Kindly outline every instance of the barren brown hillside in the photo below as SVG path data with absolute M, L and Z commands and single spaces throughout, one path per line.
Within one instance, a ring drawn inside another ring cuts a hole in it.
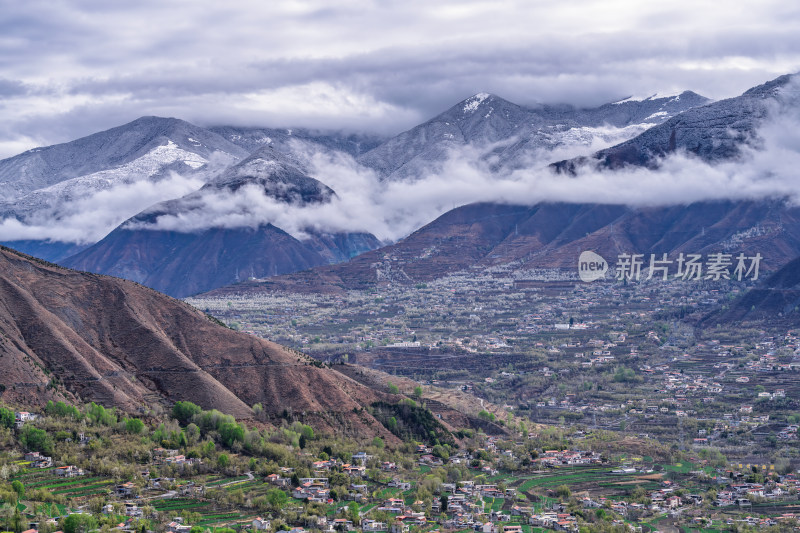
M 262 339 L 230 330 L 189 305 L 129 281 L 68 270 L 30 258 L 7 248 L 0 248 L 0 386 L 2 399 L 34 406 L 54 397 L 76 397 L 135 412 L 141 406 L 187 400 L 243 418 L 252 417 L 251 406 L 259 401 L 273 419 L 288 413 L 315 424 L 319 429 L 333 429 L 355 435 L 393 437 L 362 408 L 385 396 L 331 369 L 314 366 L 311 358 Z

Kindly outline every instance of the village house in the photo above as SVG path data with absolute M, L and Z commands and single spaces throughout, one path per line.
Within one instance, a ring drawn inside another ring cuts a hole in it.
M 271 474 L 265 477 L 266 482 L 279 487 L 285 487 L 290 486 L 291 482 L 290 478 L 283 477 L 278 474 Z
M 171 522 L 166 525 L 165 529 L 166 533 L 187 533 L 191 530 L 192 526 L 183 524 L 182 518 L 176 517 Z
M 83 470 L 73 465 L 55 468 L 56 475 L 69 478 L 82 476 L 86 473 Z
M 133 495 L 136 489 L 135 483 L 131 482 L 126 482 L 115 487 L 115 493 L 120 497 L 129 497 Z
M 368 460 L 372 458 L 372 456 L 367 454 L 364 452 L 357 452 L 351 456 L 353 463 L 357 463 L 363 466 L 366 466 Z
M 292 496 L 297 499 L 312 502 L 325 503 L 328 501 L 330 492 L 327 486 L 327 478 L 323 484 L 321 481 L 306 481 L 293 490 Z
M 401 481 L 396 479 L 392 479 L 387 485 L 389 487 L 396 487 L 403 491 L 406 491 L 411 489 L 411 483 L 409 482 Z
M 389 529 L 386 523 L 370 519 L 362 519 L 361 525 L 363 533 L 370 533 L 385 532 Z
M 258 531 L 265 531 L 271 529 L 271 521 L 260 517 L 256 517 L 251 523 L 252 529 Z
M 142 517 L 143 513 L 142 509 L 136 504 L 132 502 L 125 502 L 125 515 L 137 518 Z
M 35 468 L 48 468 L 52 466 L 53 462 L 51 457 L 42 455 L 38 452 L 30 452 L 25 455 L 25 460 L 31 462 L 31 466 Z
M 366 467 L 362 465 L 349 465 L 347 464 L 342 467 L 344 473 L 345 473 L 352 477 L 366 477 Z

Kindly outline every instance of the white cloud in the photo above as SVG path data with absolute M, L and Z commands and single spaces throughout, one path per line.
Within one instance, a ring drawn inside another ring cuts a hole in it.
M 198 176 L 188 177 L 174 174 L 157 182 L 143 180 L 132 183 L 121 184 L 72 201 L 65 201 L 50 209 L 38 211 L 23 223 L 15 218 L 10 218 L 0 221 L 0 241 L 27 240 L 47 240 L 88 244 L 93 243 L 103 238 L 109 231 L 136 214 L 157 202 L 182 196 L 201 187 L 204 183 Z
M 800 166 L 800 108 L 796 83 L 784 90 L 785 102 L 773 109 L 770 118 L 759 131 L 760 149 L 744 148 L 741 159 L 711 165 L 685 153 L 675 153 L 663 160 L 659 169 L 629 168 L 613 171 L 599 171 L 588 166 L 580 169 L 575 177 L 554 174 L 546 165 L 556 157 L 590 153 L 600 145 L 562 147 L 559 153 L 533 153 L 526 168 L 498 174 L 488 169 L 489 163 L 482 156 L 488 148 L 468 147 L 454 150 L 443 165 L 412 182 L 381 182 L 371 170 L 361 167 L 350 157 L 340 154 L 309 154 L 312 175 L 334 189 L 338 196 L 325 205 L 292 206 L 276 202 L 254 187 L 245 187 L 234 193 L 209 191 L 197 199 L 192 208 L 175 215 L 161 216 L 154 227 L 167 230 L 192 231 L 213 226 L 234 227 L 271 223 L 300 238 L 310 229 L 329 232 L 369 231 L 381 239 L 398 240 L 454 207 L 475 202 L 495 202 L 528 205 L 544 202 L 602 203 L 641 206 L 673 205 L 720 199 L 786 198 L 795 203 L 800 203 L 800 183 L 797 179 L 797 170 Z M 613 138 L 613 131 L 607 130 L 608 139 Z

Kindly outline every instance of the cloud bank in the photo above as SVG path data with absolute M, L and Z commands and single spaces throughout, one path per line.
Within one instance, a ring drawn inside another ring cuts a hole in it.
M 575 177 L 554 174 L 546 164 L 565 156 L 591 153 L 601 146 L 598 141 L 590 146 L 561 148 L 559 153 L 548 152 L 532 154 L 526 168 L 500 172 L 492 171 L 493 159 L 484 157 L 491 147 L 454 149 L 443 164 L 412 182 L 381 182 L 374 172 L 361 166 L 349 156 L 337 153 L 308 154 L 312 175 L 334 189 L 338 195 L 330 203 L 299 207 L 276 202 L 254 187 L 246 187 L 234 192 L 209 192 L 197 200 L 192 207 L 176 215 L 162 215 L 155 224 L 139 227 L 183 231 L 194 231 L 210 227 L 240 227 L 271 223 L 302 239 L 309 230 L 324 232 L 370 232 L 384 240 L 398 240 L 454 207 L 475 202 L 495 202 L 525 205 L 548 202 L 627 204 L 633 206 L 662 206 L 723 199 L 740 200 L 776 198 L 800 204 L 800 181 L 797 174 L 800 163 L 800 124 L 799 86 L 796 81 L 784 90 L 784 97 L 771 111 L 769 118 L 758 131 L 756 147 L 743 146 L 741 156 L 735 160 L 711 164 L 679 151 L 664 159 L 657 170 L 633 167 L 612 171 L 601 171 L 585 165 Z
M 38 210 L 23 222 L 15 218 L 6 218 L 0 221 L 0 241 L 29 240 L 44 240 L 85 244 L 91 244 L 100 240 L 110 231 L 130 217 L 158 202 L 185 195 L 200 188 L 204 182 L 200 175 L 184 176 L 173 173 L 169 176 L 156 182 L 145 180 L 121 184 L 72 200 L 63 201 L 48 209 Z
M 293 144 L 294 156 L 308 167 L 308 173 L 333 189 L 337 195 L 326 203 L 299 206 L 278 202 L 254 184 L 234 191 L 212 188 L 197 190 L 223 166 L 213 158 L 207 171 L 187 177 L 174 174 L 156 183 L 146 180 L 116 186 L 73 200 L 65 199 L 51 209 L 40 210 L 23 223 L 11 218 L 0 222 L 0 240 L 42 239 L 82 243 L 94 243 L 122 222 L 156 203 L 194 193 L 179 202 L 182 208 L 158 217 L 155 223 L 133 222 L 126 227 L 191 232 L 213 227 L 231 228 L 272 224 L 301 239 L 310 233 L 369 232 L 386 241 L 396 241 L 455 207 L 475 202 L 493 202 L 528 205 L 544 202 L 598 203 L 652 206 L 683 204 L 708 200 L 782 198 L 800 204 L 800 180 L 796 177 L 800 162 L 800 83 L 797 76 L 777 97 L 751 146 L 744 145 L 740 158 L 712 165 L 680 151 L 664 159 L 657 170 L 634 167 L 605 172 L 589 166 L 579 168 L 576 177 L 555 174 L 547 165 L 553 161 L 589 154 L 634 135 L 635 128 L 580 128 L 565 137 L 572 142 L 552 150 L 531 151 L 524 161 L 515 160 L 513 168 L 497 169 L 496 145 L 453 147 L 445 161 L 433 164 L 413 181 L 382 181 L 375 172 L 345 154 L 328 150 L 316 151 L 311 144 L 297 141 Z M 502 143 L 513 146 L 514 138 Z

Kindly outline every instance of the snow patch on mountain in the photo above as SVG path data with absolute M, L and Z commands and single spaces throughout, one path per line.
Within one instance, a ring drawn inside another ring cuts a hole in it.
M 612 102 L 612 105 L 618 105 L 627 103 L 632 102 L 642 102 L 654 100 L 667 99 L 671 102 L 676 102 L 680 100 L 680 95 L 670 94 L 667 95 L 658 93 L 655 93 L 647 96 L 641 95 L 633 95 L 618 101 Z
M 466 101 L 464 105 L 463 110 L 464 114 L 471 113 L 477 110 L 481 103 L 487 99 L 490 95 L 487 93 L 478 93 Z
M 169 140 L 167 144 L 159 146 L 139 158 L 114 168 L 93 173 L 60 182 L 45 188 L 37 190 L 15 201 L 9 210 L 23 216 L 33 210 L 57 205 L 66 201 L 73 201 L 113 187 L 120 184 L 127 184 L 150 179 L 168 166 L 180 162 L 192 169 L 197 169 L 208 163 L 206 159 L 194 153 L 179 148 L 173 141 Z
M 155 147 L 144 155 L 117 167 L 66 180 L 32 192 L 20 198 L 0 204 L 0 240 L 13 240 L 21 238 L 45 239 L 67 242 L 94 242 L 123 221 L 156 202 L 174 198 L 176 194 L 185 194 L 202 186 L 204 180 L 196 175 L 198 169 L 209 163 L 206 158 L 181 148 L 171 139 L 165 144 Z M 187 177 L 181 177 L 170 169 L 183 170 Z M 51 224 L 51 220 L 59 220 L 59 224 Z
M 668 117 L 669 114 L 665 111 L 660 111 L 652 114 L 645 118 L 646 121 L 652 119 L 662 119 L 666 117 Z
M 653 126 L 653 123 L 646 123 L 634 124 L 622 128 L 610 127 L 575 127 L 567 130 L 556 137 L 554 144 L 572 146 L 579 145 L 596 147 L 600 143 L 604 145 L 612 145 L 634 137 Z

